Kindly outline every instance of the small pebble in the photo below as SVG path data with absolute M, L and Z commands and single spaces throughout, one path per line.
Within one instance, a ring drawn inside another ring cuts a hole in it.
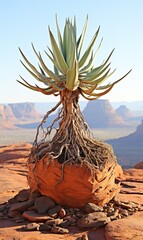
M 51 231 L 52 233 L 65 234 L 69 233 L 69 230 L 68 229 L 55 226 L 56 227 L 52 227 Z

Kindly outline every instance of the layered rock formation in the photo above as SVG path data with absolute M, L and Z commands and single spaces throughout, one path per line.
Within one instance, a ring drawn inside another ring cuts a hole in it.
M 125 126 L 127 125 L 121 116 L 119 116 L 115 110 L 114 110 L 109 101 L 110 100 L 98 100 L 94 101 L 89 101 L 87 104 L 87 105 L 83 111 L 83 116 L 84 114 L 85 119 L 88 124 L 90 128 L 97 128 L 114 127 Z
M 116 139 L 108 140 L 108 143 L 112 145 L 118 158 L 120 164 L 125 167 L 134 166 L 137 161 L 140 162 L 143 160 L 143 119 L 141 123 L 137 128 L 136 131 L 132 133 L 127 136 Z
M 16 103 L 14 104 L 9 104 L 10 107 L 15 117 L 19 119 L 33 119 L 38 118 L 40 117 L 40 113 L 37 112 L 35 108 L 35 104 L 33 103 Z
M 120 107 L 116 109 L 116 111 L 118 114 L 119 115 L 125 120 L 127 120 L 131 118 L 132 116 L 133 118 L 133 115 L 131 111 L 129 110 L 130 109 L 125 106 L 125 105 L 121 105 Z
M 25 125 L 25 121 L 31 121 L 36 122 L 34 121 L 39 121 L 41 114 L 37 112 L 37 111 L 35 108 L 35 104 L 33 103 L 17 103 L 13 104 L 0 104 L 0 129 L 13 129 L 17 127 L 18 125 L 16 124 L 22 123 L 23 120 Z M 20 125 L 19 126 L 20 128 Z
M 11 108 L 10 107 L 10 106 L 2 104 L 0 104 L 0 129 L 10 129 L 14 128 L 13 121 L 15 121 L 15 119 L 16 119 L 14 114 L 13 113 Z

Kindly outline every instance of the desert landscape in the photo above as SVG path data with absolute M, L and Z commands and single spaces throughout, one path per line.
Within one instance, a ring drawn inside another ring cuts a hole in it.
M 118 206 L 110 202 L 111 206 L 107 206 L 109 215 L 107 223 L 100 226 L 91 227 L 77 225 L 78 218 L 72 219 L 73 223 L 66 227 L 67 231 L 59 234 L 50 231 L 46 229 L 39 231 L 37 227 L 38 225 L 34 225 L 33 229 L 24 227 L 31 223 L 38 224 L 37 219 L 33 217 L 31 218 L 24 217 L 24 210 L 19 209 L 19 204 L 23 206 L 27 203 L 27 199 L 29 188 L 27 178 L 28 171 L 27 166 L 27 158 L 31 148 L 38 124 L 42 118 L 43 114 L 37 111 L 35 104 L 28 103 L 11 105 L 5 106 L 1 104 L 0 113 L 1 130 L 0 143 L 0 203 L 0 240 L 41 240 L 47 239 L 52 240 L 64 239 L 93 240 L 97 239 L 104 240 L 113 240 L 117 239 L 122 240 L 134 238 L 138 240 L 143 239 L 143 228 L 142 224 L 143 212 L 143 156 L 142 148 L 143 136 L 143 122 L 141 118 L 133 117 L 130 111 L 124 107 L 120 108 L 123 116 L 118 115 L 107 100 L 97 102 L 96 111 L 97 119 L 86 118 L 87 107 L 93 113 L 92 106 L 87 105 L 83 110 L 84 115 L 93 133 L 97 138 L 101 138 L 110 143 L 114 148 L 116 152 L 119 164 L 117 170 L 116 180 L 121 184 L 121 189 L 117 197 L 116 201 L 121 203 L 122 208 L 118 210 Z M 100 119 L 100 114 L 104 114 L 105 124 Z M 98 113 L 99 108 L 104 110 Z M 83 214 L 83 208 L 79 214 Z M 94 121 L 95 125 L 90 126 Z M 96 119 L 98 120 L 96 124 Z
M 49 232 L 45 230 L 41 231 L 35 230 L 24 230 L 24 226 L 29 223 L 29 220 L 18 214 L 16 214 L 20 211 L 19 204 L 23 206 L 25 205 L 27 197 L 26 191 L 29 189 L 27 181 L 27 166 L 26 161 L 32 144 L 14 144 L 0 147 L 0 195 L 0 240 L 43 240 L 47 239 L 51 240 L 66 239 L 73 240 L 81 239 L 83 240 L 88 239 L 93 240 L 97 239 L 104 240 L 113 240 L 118 239 L 123 240 L 136 238 L 134 239 L 141 240 L 143 237 L 143 228 L 142 224 L 143 214 L 143 162 L 134 166 L 134 167 L 123 171 L 120 167 L 118 168 L 117 179 L 121 184 L 121 190 L 117 198 L 118 200 L 122 202 L 123 206 L 122 212 L 127 217 L 111 221 L 107 224 L 101 227 L 88 228 L 86 227 L 77 227 L 74 222 L 72 226 L 67 227 L 69 233 L 59 234 Z M 112 213 L 113 219 L 116 219 L 115 214 L 115 209 L 112 209 Z M 32 217 L 32 223 L 37 222 L 36 218 Z M 137 208 L 139 203 L 140 209 Z M 20 191 L 21 195 L 17 195 Z
M 143 116 L 142 105 L 143 103 L 141 101 L 137 102 L 127 103 L 126 102 L 112 103 L 108 100 L 100 100 L 88 102 L 80 102 L 80 106 L 86 120 L 95 138 L 100 139 L 107 142 L 112 145 L 117 156 L 119 164 L 124 168 L 128 168 L 133 166 L 137 163 L 143 161 L 143 150 L 142 146 L 143 138 L 142 129 L 143 127 L 142 122 Z M 43 117 L 49 109 L 53 107 L 57 103 L 53 102 L 49 102 L 45 103 L 26 103 L 4 104 L 0 104 L 0 146 L 5 145 L 19 143 L 32 143 L 34 140 L 36 134 L 36 130 Z M 47 124 L 48 126 L 57 115 L 57 111 L 47 119 Z M 58 123 L 56 123 L 55 126 L 56 128 Z M 131 109 L 130 111 L 129 106 Z

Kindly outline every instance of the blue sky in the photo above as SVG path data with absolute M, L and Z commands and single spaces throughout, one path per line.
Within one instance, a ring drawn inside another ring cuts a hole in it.
M 117 69 L 111 80 L 115 80 L 119 78 L 132 68 L 132 72 L 129 76 L 113 88 L 111 92 L 104 97 L 109 99 L 111 101 L 130 101 L 143 100 L 143 0 L 97 0 L 74 0 L 70 1 L 62 0 L 19 0 L 2 0 L 0 3 L 0 32 L 0 44 L 0 103 L 21 102 L 37 102 L 55 100 L 53 97 L 48 97 L 39 93 L 36 93 L 28 89 L 21 86 L 15 79 L 20 79 L 19 74 L 21 75 L 31 83 L 34 84 L 35 80 L 29 75 L 20 63 L 21 57 L 17 47 L 20 47 L 31 62 L 36 65 L 37 64 L 37 60 L 31 48 L 31 42 L 33 42 L 37 50 L 41 50 L 40 51 L 44 57 L 44 50 L 50 45 L 48 33 L 48 24 L 54 33 L 56 33 L 55 17 L 56 13 L 62 30 L 66 17 L 72 18 L 76 16 L 78 32 L 80 33 L 87 15 L 89 16 L 89 20 L 85 45 L 87 45 L 100 24 L 101 28 L 100 33 L 98 38 L 99 42 L 103 36 L 103 44 L 98 56 L 98 60 L 99 62 L 105 59 L 112 49 L 115 48 L 111 61 L 112 70 Z M 47 58 L 47 65 L 51 66 Z

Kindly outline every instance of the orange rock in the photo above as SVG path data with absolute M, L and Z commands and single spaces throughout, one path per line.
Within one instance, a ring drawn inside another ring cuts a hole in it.
M 143 226 L 142 222 L 143 218 L 143 212 L 139 212 L 134 214 L 133 215 L 126 218 L 114 221 L 111 222 L 106 225 L 105 230 L 106 239 L 109 240 L 117 239 L 124 240 L 128 239 L 129 240 L 134 240 L 132 239 L 138 240 L 142 240 L 143 238 Z
M 143 169 L 143 162 L 139 162 L 141 163 L 138 163 L 133 167 L 139 169 Z
M 84 206 L 87 202 L 92 202 L 100 206 L 102 206 L 113 198 L 119 190 L 119 185 L 115 183 L 115 164 L 107 162 L 103 170 L 101 171 L 95 168 L 93 171 L 93 174 L 91 174 L 91 170 L 85 164 L 81 165 L 73 165 L 65 164 L 64 167 L 57 160 L 53 160 L 49 161 L 47 156 L 41 161 L 36 161 L 36 164 L 29 164 L 29 179 L 28 179 L 30 187 L 33 191 L 37 190 L 43 195 L 49 196 L 56 202 L 62 205 L 73 207 L 80 207 Z

